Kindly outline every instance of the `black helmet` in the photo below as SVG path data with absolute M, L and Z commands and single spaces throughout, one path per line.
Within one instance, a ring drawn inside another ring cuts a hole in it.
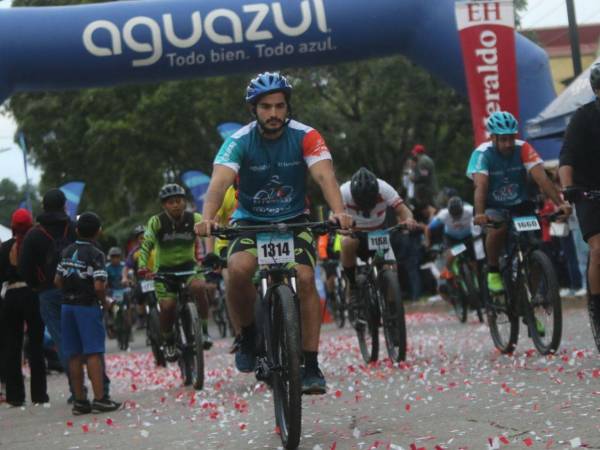
M 142 225 L 137 225 L 133 228 L 132 232 L 132 236 L 136 237 L 140 235 L 145 233 L 145 227 Z
M 179 185 L 174 183 L 164 185 L 160 190 L 159 195 L 160 200 L 163 201 L 171 197 L 180 196 L 185 198 L 185 192 L 184 188 Z
M 448 210 L 450 214 L 454 219 L 458 219 L 462 216 L 463 212 L 463 202 L 460 197 L 456 196 L 454 196 L 449 199 L 448 204 Z
M 590 83 L 593 91 L 600 88 L 600 62 L 592 65 L 590 72 Z
M 116 247 L 111 247 L 108 252 L 108 256 L 110 257 L 115 256 L 122 256 L 122 252 L 120 248 L 115 246 Z
M 351 179 L 350 186 L 351 194 L 357 206 L 365 212 L 370 212 L 375 206 L 379 193 L 379 187 L 377 177 L 370 171 L 364 167 L 361 167 L 358 171 L 354 173 Z

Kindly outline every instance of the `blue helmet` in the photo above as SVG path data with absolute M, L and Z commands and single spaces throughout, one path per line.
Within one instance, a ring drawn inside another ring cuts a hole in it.
M 510 112 L 504 111 L 496 111 L 490 115 L 486 122 L 486 127 L 489 133 L 495 135 L 503 135 L 518 134 L 518 123 L 516 119 Z
M 277 72 L 265 72 L 260 74 L 255 78 L 251 80 L 246 90 L 245 102 L 255 104 L 259 97 L 270 93 L 279 92 L 283 92 L 288 102 L 289 102 L 291 95 L 292 87 L 286 78 Z

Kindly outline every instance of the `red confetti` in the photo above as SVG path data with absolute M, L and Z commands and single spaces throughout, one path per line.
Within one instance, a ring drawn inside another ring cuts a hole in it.
M 244 423 L 240 423 L 239 426 L 240 430 L 245 430 L 247 427 L 248 426 Z
M 66 424 L 67 427 L 73 427 L 73 422 L 71 421 L 67 421 Z
M 331 445 L 330 450 L 336 450 L 337 445 L 337 441 L 333 441 L 335 442 Z
M 504 436 L 503 435 L 499 437 L 499 439 L 503 444 L 508 445 L 510 443 L 508 439 Z
M 579 358 L 584 358 L 584 353 L 583 351 L 579 351 L 576 353 L 576 357 Z
M 279 426 L 275 426 L 274 432 L 279 435 L 281 434 L 281 431 Z
M 405 409 L 408 413 L 411 409 L 411 405 L 410 404 L 406 404 L 405 407 Z
M 83 432 L 85 433 L 89 432 L 89 428 L 88 424 L 83 424 L 81 427 Z
M 165 398 L 164 396 L 160 398 L 160 402 L 163 403 L 167 402 L 166 401 L 166 396 Z
M 524 439 L 523 442 L 527 447 L 529 447 L 533 445 L 533 439 L 529 437 L 528 437 Z
M 342 395 L 342 391 L 338 390 L 335 391 L 335 396 L 336 398 L 340 398 Z
M 111 418 L 107 418 L 105 422 L 106 422 L 107 425 L 112 426 L 113 424 L 113 420 Z
M 209 415 L 209 416 L 211 420 L 216 420 L 218 418 L 219 414 L 219 412 L 217 411 L 212 411 Z
M 593 379 L 594 378 L 599 378 L 600 376 L 600 369 L 594 369 L 592 372 Z
M 131 384 L 131 390 L 135 392 L 136 390 L 137 392 L 137 388 L 136 384 Z
M 443 375 L 446 373 L 446 369 L 442 367 L 440 370 L 440 374 Z

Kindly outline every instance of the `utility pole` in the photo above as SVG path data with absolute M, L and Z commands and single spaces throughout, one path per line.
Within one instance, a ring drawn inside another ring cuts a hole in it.
M 582 72 L 581 56 L 580 51 L 579 37 L 576 18 L 575 8 L 574 4 L 574 0 L 566 0 L 567 11 L 568 15 L 569 29 L 569 34 L 571 47 L 572 57 L 572 61 L 574 73 L 574 79 Z

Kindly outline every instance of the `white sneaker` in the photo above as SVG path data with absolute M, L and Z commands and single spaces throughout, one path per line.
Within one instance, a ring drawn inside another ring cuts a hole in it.
M 581 288 L 573 293 L 574 296 L 577 297 L 585 297 L 587 294 L 587 289 L 585 288 Z
M 559 295 L 562 297 L 568 297 L 573 295 L 573 291 L 571 289 L 565 288 L 561 288 L 559 291 Z

